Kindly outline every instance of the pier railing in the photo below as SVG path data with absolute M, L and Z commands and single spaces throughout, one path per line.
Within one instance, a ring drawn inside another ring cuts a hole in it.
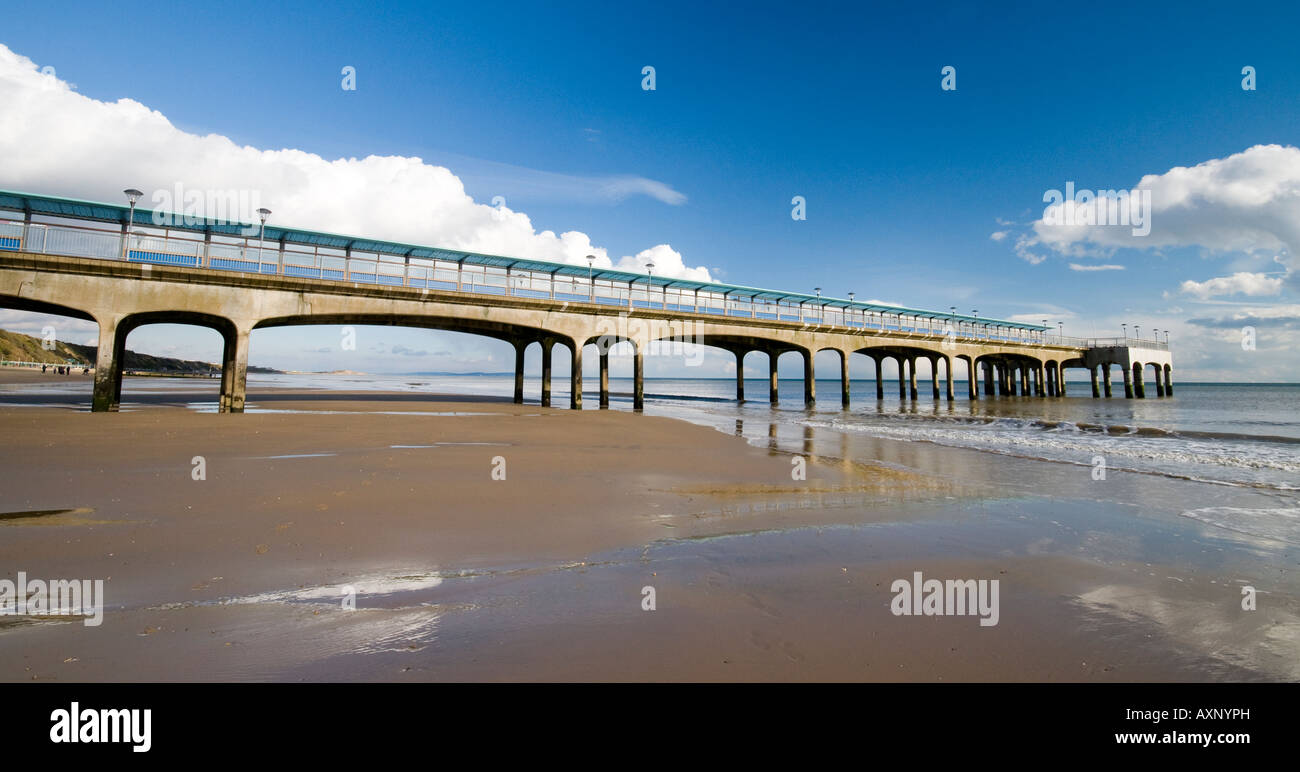
M 906 337 L 1082 348 L 1093 347 L 1098 339 L 1074 338 L 941 314 L 895 312 L 834 305 L 835 301 L 773 301 L 729 296 L 728 292 L 685 289 L 592 276 L 557 275 L 559 267 L 550 272 L 469 263 L 463 260 L 397 256 L 379 253 L 263 241 L 255 236 L 239 237 L 212 234 L 200 239 L 193 232 L 136 226 L 131 233 L 84 224 L 31 222 L 0 218 L 0 250 L 133 262 L 385 286 L 422 288 L 476 295 L 521 297 L 637 309 L 712 315 L 894 334 Z M 1151 348 L 1168 348 L 1165 343 L 1143 341 Z

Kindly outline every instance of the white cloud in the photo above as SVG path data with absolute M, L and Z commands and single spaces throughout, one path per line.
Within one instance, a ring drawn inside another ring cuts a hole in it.
M 1279 294 L 1283 288 L 1283 278 L 1261 273 L 1238 272 L 1230 276 L 1213 278 L 1203 282 L 1198 282 L 1191 280 L 1184 281 L 1180 286 L 1181 292 L 1205 300 L 1218 295 L 1240 294 L 1250 296 L 1266 296 Z
M 652 263 L 654 276 L 667 276 L 704 281 L 710 281 L 708 270 L 702 267 L 690 268 L 685 265 L 681 254 L 666 244 L 661 244 L 629 257 L 624 257 L 616 264 L 618 269 L 645 273 L 647 264 Z
M 1010 231 L 1002 230 L 1004 231 L 996 231 L 990 234 L 989 238 L 994 241 L 1000 242 L 1006 238 Z
M 0 44 L 0 159 L 0 187 L 114 202 L 122 200 L 121 189 L 130 186 L 146 191 L 143 206 L 153 207 L 157 191 L 173 191 L 178 183 L 190 191 L 246 191 L 255 204 L 273 209 L 272 220 L 292 227 L 582 265 L 594 253 L 597 267 L 611 267 L 615 261 L 582 231 L 537 231 L 525 213 L 473 201 L 460 178 L 445 167 L 430 165 L 415 157 L 383 156 L 330 159 L 291 148 L 271 150 L 242 146 L 219 134 L 197 135 L 178 129 L 162 114 L 128 98 L 108 103 L 82 96 L 54 76 L 41 74 L 33 62 Z M 663 183 L 639 177 L 598 177 L 599 194 L 614 200 L 641 193 L 674 205 L 686 197 Z M 707 267 L 687 267 L 680 254 L 663 244 L 641 252 L 655 254 L 656 275 L 710 278 Z M 637 259 L 623 256 L 619 264 Z
M 1151 191 L 1150 233 L 1136 236 L 1129 226 L 1079 224 L 1054 226 L 1042 218 L 1033 223 L 1033 235 L 1022 235 L 1017 244 L 1017 253 L 1033 262 L 1031 248 L 1042 246 L 1063 255 L 1108 254 L 1117 248 L 1159 249 L 1181 247 L 1199 247 L 1210 253 L 1286 251 L 1277 261 L 1287 267 L 1287 281 L 1296 281 L 1300 246 L 1300 148 L 1275 145 L 1257 145 L 1225 158 L 1209 160 L 1192 167 L 1176 167 L 1164 173 L 1144 175 L 1134 188 Z
M 1080 272 L 1108 271 L 1121 270 L 1126 270 L 1125 266 L 1117 264 L 1101 264 L 1089 265 L 1074 263 L 1069 263 L 1070 270 Z

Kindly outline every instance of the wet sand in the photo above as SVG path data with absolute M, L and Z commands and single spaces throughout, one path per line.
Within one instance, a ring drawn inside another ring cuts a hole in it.
M 73 620 L 0 617 L 0 679 L 49 681 L 334 680 L 1273 680 L 1297 678 L 1294 551 L 1212 533 L 1176 514 L 1175 494 L 1144 478 L 1087 489 L 1077 468 L 912 443 L 851 439 L 823 432 L 790 437 L 752 421 L 729 433 L 660 416 L 590 410 L 579 412 L 464 397 L 416 394 L 263 391 L 250 392 L 250 405 L 272 410 L 231 416 L 188 411 L 196 392 L 138 396 L 116 414 L 82 413 L 87 395 L 8 396 L 0 402 L 0 512 L 69 511 L 25 517 L 0 516 L 0 577 L 104 578 L 108 606 L 99 628 Z M 998 579 L 1001 587 L 999 624 L 981 627 L 977 616 L 894 616 L 890 584 L 917 571 L 936 579 Z M 0 383 L 81 379 L 0 370 Z M 1260 611 L 1240 610 L 1240 585 L 1260 588 Z M 795 453 L 808 457 L 806 481 L 791 479 Z M 1204 499 L 1250 496 L 1206 485 Z M 655 611 L 642 610 L 645 587 L 654 588 Z M 206 480 L 193 480 L 194 457 L 203 457 Z M 354 611 L 343 608 L 348 587 L 356 590 Z

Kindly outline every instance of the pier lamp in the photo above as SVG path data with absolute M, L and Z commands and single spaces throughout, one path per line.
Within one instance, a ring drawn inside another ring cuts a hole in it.
M 593 269 L 595 256 L 590 254 L 586 256 L 589 268 L 590 302 L 594 302 L 594 288 Z
M 1121 326 L 1123 331 L 1123 335 L 1126 342 L 1127 339 L 1127 323 L 1122 323 Z
M 264 207 L 257 210 L 260 219 L 259 242 L 259 249 L 258 254 L 259 272 L 262 258 L 262 254 L 265 228 L 265 223 L 272 211 Z
M 654 263 L 651 261 L 647 261 L 646 266 L 648 277 L 647 300 L 648 305 L 651 301 L 650 301 L 653 285 L 653 273 Z
M 1059 321 L 1058 322 L 1058 335 L 1063 338 L 1063 322 Z
M 123 258 L 129 256 L 129 240 L 133 229 L 134 211 L 137 202 L 143 195 L 142 191 L 132 188 L 128 188 L 122 192 L 127 196 L 129 203 L 129 216 L 123 246 Z
M 1136 324 L 1134 325 L 1135 329 L 1135 339 L 1140 339 L 1140 326 Z

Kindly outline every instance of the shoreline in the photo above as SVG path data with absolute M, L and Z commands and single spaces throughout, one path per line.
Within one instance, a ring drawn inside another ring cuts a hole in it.
M 273 396 L 277 411 L 229 417 L 163 407 L 188 404 L 184 394 L 112 416 L 51 407 L 0 407 L 9 481 L 0 492 L 4 512 L 73 509 L 69 514 L 1 520 L 0 564 L 8 574 L 106 579 L 108 603 L 102 627 L 1 618 L 2 680 L 1010 680 L 1293 680 L 1298 608 L 1294 581 L 1253 557 L 1261 545 L 1178 517 L 1181 488 L 1120 473 L 1102 490 L 1054 462 L 1003 458 L 985 452 L 860 437 L 744 416 L 732 432 L 662 415 L 549 408 L 459 396 L 372 392 L 280 393 L 259 389 L 249 401 Z M 1002 589 L 1000 622 L 983 628 L 974 617 L 899 617 L 890 612 L 890 582 L 918 571 L 935 578 L 999 579 Z M 1259 612 L 1240 611 L 1238 588 L 1251 581 L 1270 602 Z M 1195 495 L 1209 503 L 1266 497 L 1221 491 Z M 356 612 L 342 610 L 338 589 L 360 587 Z M 807 458 L 807 481 L 790 479 L 794 455 Z M 205 458 L 207 480 L 191 480 L 192 458 Z M 641 610 L 645 586 L 655 587 L 657 609 Z M 505 458 L 506 480 L 492 480 L 493 458 Z

